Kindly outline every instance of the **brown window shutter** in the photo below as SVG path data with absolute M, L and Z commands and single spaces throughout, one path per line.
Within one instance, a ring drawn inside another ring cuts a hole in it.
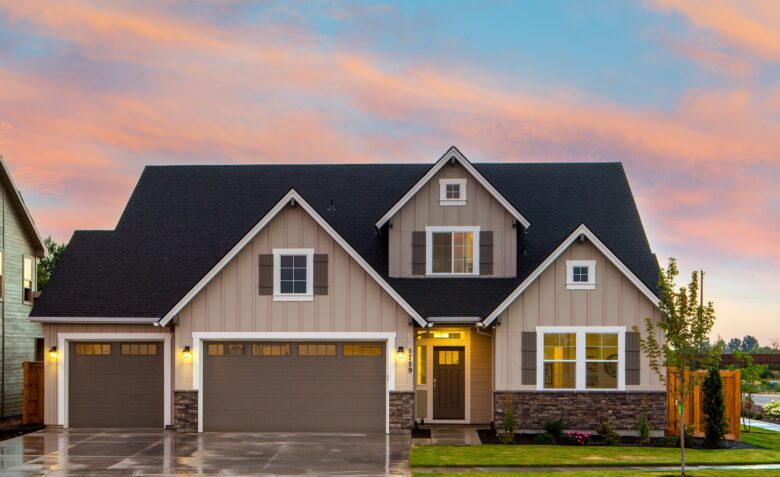
M 480 231 L 479 242 L 480 240 L 480 275 L 493 275 L 493 231 Z
M 412 231 L 412 275 L 425 275 L 426 271 L 426 231 Z
M 521 383 L 524 385 L 536 385 L 537 379 L 537 332 L 522 332 L 521 337 Z
M 259 295 L 273 295 L 273 270 L 274 258 L 272 254 L 261 254 L 259 257 L 259 286 L 258 291 Z
M 625 381 L 625 385 L 640 385 L 640 341 L 639 333 L 633 332 L 626 332 L 625 341 L 626 350 Z
M 313 258 L 314 265 L 313 275 L 314 279 L 313 288 L 315 295 L 328 295 L 328 254 L 315 254 Z

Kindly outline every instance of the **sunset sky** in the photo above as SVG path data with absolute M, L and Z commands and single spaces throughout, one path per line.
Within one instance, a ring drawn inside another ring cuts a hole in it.
M 30 2 L 0 0 L 0 149 L 43 235 L 67 242 L 74 229 L 113 229 L 145 164 L 368 162 L 433 162 L 451 145 L 457 145 L 471 161 L 621 161 L 625 166 L 653 248 L 663 264 L 669 256 L 677 257 L 686 275 L 694 267 L 706 270 L 706 298 L 714 301 L 719 318 L 715 331 L 726 339 L 753 333 L 763 345 L 780 338 L 780 4 L 775 0 L 734 2 L 665 0 L 580 2 L 576 1 L 376 3 L 352 2 L 286 2 L 210 1 L 120 2 Z

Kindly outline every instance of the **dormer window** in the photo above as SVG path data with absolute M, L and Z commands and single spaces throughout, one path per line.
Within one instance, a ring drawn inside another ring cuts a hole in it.
M 479 275 L 479 237 L 480 227 L 426 227 L 426 253 L 427 257 L 426 266 L 426 275 L 456 276 L 463 275 Z
M 467 179 L 463 178 L 464 179 L 440 179 L 440 205 L 445 206 L 462 206 L 466 205 L 466 191 Z
M 595 268 L 596 264 L 595 260 L 566 260 L 567 272 L 567 289 L 572 290 L 590 290 L 595 289 L 596 284 L 595 277 Z

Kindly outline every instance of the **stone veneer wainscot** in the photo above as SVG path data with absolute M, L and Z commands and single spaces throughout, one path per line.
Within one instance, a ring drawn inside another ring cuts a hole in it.
M 174 417 L 173 427 L 180 432 L 198 432 L 198 391 L 194 390 L 178 390 L 174 392 Z
M 390 432 L 402 432 L 412 429 L 414 425 L 415 395 L 415 391 L 391 391 L 389 397 L 389 422 Z
M 545 422 L 562 418 L 567 429 L 587 431 L 594 431 L 603 422 L 609 422 L 615 430 L 636 432 L 642 411 L 646 412 L 652 429 L 656 431 L 664 431 L 667 426 L 666 392 L 660 391 L 602 392 L 568 392 L 564 393 L 523 391 L 495 391 L 494 396 L 494 417 L 496 425 L 499 429 L 502 424 L 508 397 L 510 396 L 518 429 L 527 429 L 532 430 L 543 429 Z

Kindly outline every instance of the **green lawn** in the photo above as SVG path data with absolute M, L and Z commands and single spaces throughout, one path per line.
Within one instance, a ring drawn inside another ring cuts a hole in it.
M 644 477 L 657 477 L 678 476 L 680 472 L 638 472 L 635 470 L 617 470 L 615 471 L 592 471 L 525 473 L 442 473 L 433 474 L 419 473 L 414 473 L 412 477 L 526 477 L 635 477 L 638 475 Z M 768 471 L 736 471 L 732 470 L 724 471 L 708 470 L 704 471 L 687 472 L 688 477 L 765 477 L 772 474 Z
M 679 463 L 679 448 L 612 447 L 596 446 L 591 447 L 522 445 L 518 446 L 485 445 L 479 446 L 430 446 L 415 446 L 411 452 L 411 467 L 471 467 L 536 466 L 540 467 L 553 466 L 584 466 L 675 465 Z M 780 463 L 780 433 L 755 429 L 750 433 L 742 433 L 742 441 L 763 447 L 759 449 L 741 449 L 733 450 L 725 449 L 711 450 L 691 449 L 686 452 L 686 460 L 689 465 L 708 464 L 745 464 Z

